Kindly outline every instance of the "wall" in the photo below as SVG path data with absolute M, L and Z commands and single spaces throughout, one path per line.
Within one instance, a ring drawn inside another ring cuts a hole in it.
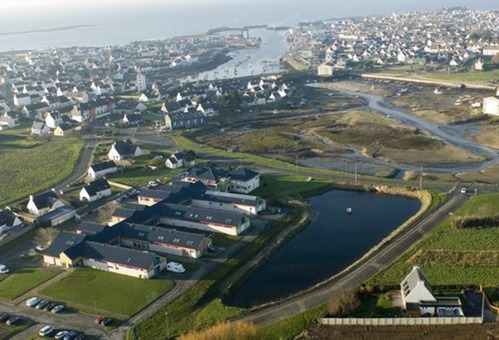
M 119 264 L 106 263 L 86 258 L 83 261 L 83 265 L 89 267 L 96 269 L 107 271 L 120 274 L 134 277 L 139 278 L 148 278 L 152 276 L 147 270 L 137 269 L 126 267 Z
M 160 217 L 161 224 L 164 224 L 174 226 L 184 227 L 188 228 L 201 230 L 221 233 L 236 236 L 246 229 L 249 225 L 237 228 L 233 227 L 224 227 L 207 224 L 193 222 L 180 220 L 164 217 Z
M 319 323 L 323 325 L 329 325 L 333 326 L 338 325 L 353 325 L 372 326 L 405 325 L 443 325 L 466 324 L 479 324 L 483 323 L 483 319 L 480 317 L 426 317 L 419 318 L 415 317 L 413 318 L 323 318 L 319 319 Z
M 192 199 L 191 205 L 195 207 L 224 211 L 240 213 L 254 215 L 256 215 L 256 207 L 241 205 L 215 202 L 204 200 Z

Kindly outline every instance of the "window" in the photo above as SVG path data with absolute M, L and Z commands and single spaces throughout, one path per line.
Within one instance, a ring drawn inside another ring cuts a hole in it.
M 225 222 L 227 223 L 231 223 L 232 221 L 233 220 L 229 218 L 228 220 L 227 218 Z
M 164 240 L 164 236 L 158 236 L 159 241 L 160 240 Z
M 140 232 L 138 235 L 140 236 L 138 237 L 142 237 L 146 235 L 145 234 L 144 232 Z
M 187 245 L 193 245 L 193 241 L 187 241 Z
M 206 218 L 207 220 L 211 220 L 214 218 L 211 216 L 207 216 Z
M 176 238 L 172 241 L 175 243 L 179 243 L 180 241 L 180 239 L 178 238 Z

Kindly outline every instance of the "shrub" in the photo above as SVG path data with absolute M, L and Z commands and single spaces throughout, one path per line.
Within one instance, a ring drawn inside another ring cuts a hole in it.
M 259 340 L 265 338 L 265 333 L 262 329 L 250 323 L 237 322 L 232 324 L 228 323 L 220 323 L 201 331 L 193 332 L 188 333 L 179 337 L 180 340 L 222 340 L 220 339 L 229 340 Z
M 330 316 L 340 317 L 344 317 L 350 315 L 356 308 L 360 306 L 361 302 L 358 296 L 357 290 L 348 290 L 343 292 L 336 297 L 330 301 L 328 308 Z
M 490 227 L 494 227 L 499 226 L 499 215 L 494 215 L 492 216 L 487 216 L 479 217 L 471 216 L 457 217 L 452 220 L 452 224 L 454 228 L 473 228 Z

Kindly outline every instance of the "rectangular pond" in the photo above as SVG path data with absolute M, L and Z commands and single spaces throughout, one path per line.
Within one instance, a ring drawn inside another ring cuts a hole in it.
M 308 288 L 326 279 L 339 272 L 355 261 L 418 211 L 422 204 L 417 200 L 368 192 L 334 190 L 310 199 L 310 205 L 320 213 L 305 229 L 291 240 L 248 278 L 246 282 L 229 297 L 226 303 L 237 306 L 248 307 L 280 299 Z M 347 208 L 352 208 L 352 214 L 347 213 Z

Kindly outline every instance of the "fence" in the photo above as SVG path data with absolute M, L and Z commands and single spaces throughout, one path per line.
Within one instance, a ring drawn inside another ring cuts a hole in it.
M 479 324 L 483 323 L 482 317 L 422 317 L 420 318 L 323 318 L 319 319 L 319 323 L 323 325 L 338 326 L 358 325 L 367 326 L 380 326 L 403 325 L 444 325 L 467 324 Z

